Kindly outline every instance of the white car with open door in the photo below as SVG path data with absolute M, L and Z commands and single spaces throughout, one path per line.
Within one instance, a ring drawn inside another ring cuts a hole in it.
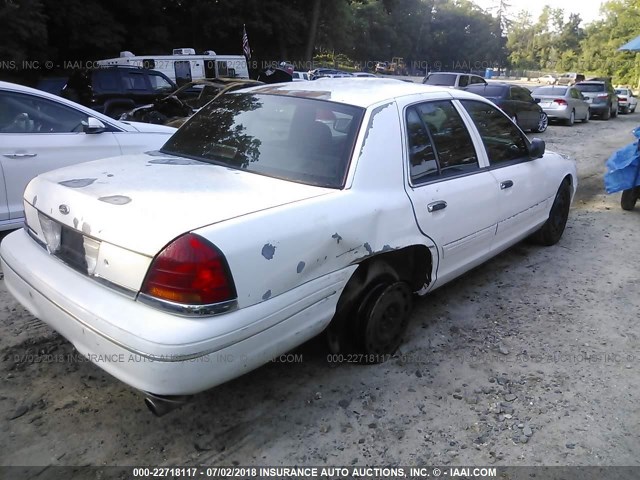
M 528 236 L 547 246 L 561 240 L 577 183 L 575 162 L 545 149 L 543 140 L 530 140 L 506 115 L 486 99 L 460 90 L 379 79 L 321 79 L 311 82 L 266 85 L 228 93 L 212 101 L 187 121 L 160 151 L 86 163 L 39 175 L 25 191 L 26 227 L 5 237 L 0 252 L 6 287 L 27 309 L 62 334 L 93 362 L 122 381 L 146 393 L 147 406 L 161 415 L 187 395 L 205 390 L 258 367 L 325 330 L 332 352 L 348 352 L 364 363 L 384 362 L 399 346 L 408 323 L 414 292 L 424 295 Z
M 43 172 L 77 163 L 96 159 L 159 149 L 176 129 L 164 126 L 139 123 L 120 122 L 75 103 L 46 92 L 7 82 L 0 82 L 0 231 L 20 227 L 24 221 L 23 194 L 25 187 L 32 178 Z

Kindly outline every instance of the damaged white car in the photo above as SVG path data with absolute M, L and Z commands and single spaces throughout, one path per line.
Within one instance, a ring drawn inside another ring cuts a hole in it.
M 560 241 L 577 183 L 575 162 L 546 151 L 542 140 L 530 140 L 493 103 L 467 92 L 380 79 L 322 79 L 317 81 L 260 86 L 224 95 L 200 110 L 157 152 L 86 163 L 40 175 L 29 184 L 25 194 L 26 227 L 5 238 L 0 251 L 7 288 L 28 310 L 66 337 L 82 353 L 112 375 L 147 394 L 147 404 L 156 414 L 164 413 L 179 396 L 202 391 L 250 371 L 325 330 L 332 350 L 356 353 L 363 362 L 382 362 L 397 349 L 408 324 L 414 291 L 424 295 L 528 236 L 548 246 Z

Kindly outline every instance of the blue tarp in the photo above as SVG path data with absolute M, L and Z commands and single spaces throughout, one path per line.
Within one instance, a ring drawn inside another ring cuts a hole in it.
M 607 172 L 604 178 L 605 190 L 609 194 L 624 190 L 630 189 L 636 186 L 640 186 L 640 154 L 638 148 L 638 142 L 634 142 L 616 151 L 606 162 Z M 640 126 L 632 132 L 636 138 L 640 139 Z

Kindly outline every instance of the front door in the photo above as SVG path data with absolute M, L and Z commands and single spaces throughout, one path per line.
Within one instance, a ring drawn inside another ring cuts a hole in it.
M 553 199 L 557 186 L 546 180 L 547 176 L 541 171 L 544 167 L 542 162 L 529 158 L 528 142 L 520 130 L 513 125 L 505 115 L 496 108 L 484 102 L 469 100 L 460 101 L 471 117 L 482 139 L 489 161 L 489 168 L 499 187 L 499 216 L 496 234 L 496 248 L 528 233 L 534 225 L 544 221 L 548 210 L 548 202 Z

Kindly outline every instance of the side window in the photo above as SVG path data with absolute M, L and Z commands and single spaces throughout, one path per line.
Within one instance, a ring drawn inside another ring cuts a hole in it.
M 411 178 L 414 183 L 418 183 L 431 180 L 440 176 L 454 175 L 472 171 L 479 168 L 476 152 L 467 129 L 457 111 L 450 101 L 437 101 L 424 103 L 407 109 L 407 125 L 409 140 L 411 171 Z
M 413 183 L 415 184 L 430 180 L 438 174 L 438 166 L 430 137 L 415 107 L 412 107 L 407 110 L 407 128 L 409 148 L 410 170 L 410 177 Z
M 104 69 L 106 70 L 98 71 L 94 72 L 94 81 L 97 85 L 100 91 L 105 92 L 121 92 L 119 73 L 117 70 L 113 69 L 114 70 Z
M 570 94 L 572 98 L 581 99 L 581 96 L 579 91 L 573 88 L 570 89 Z
M 88 116 L 83 113 L 59 104 L 38 97 L 16 93 L 2 92 L 0 96 L 0 133 L 63 133 L 80 132 L 84 129 L 82 122 L 86 122 Z
M 459 82 L 458 86 L 460 87 L 464 87 L 468 86 L 469 82 L 469 76 L 467 75 L 461 75 L 459 78 Z
M 521 132 L 512 123 L 506 116 L 493 106 L 483 102 L 468 100 L 460 101 L 471 117 L 480 134 L 486 150 L 491 165 L 495 165 L 504 162 L 508 162 L 524 158 L 528 158 L 528 151 L 527 142 Z
M 511 99 L 513 100 L 527 102 L 531 102 L 533 101 L 530 95 L 524 89 L 517 87 L 511 87 Z
M 165 92 L 169 92 L 173 90 L 173 86 L 166 78 L 159 74 L 150 72 L 148 77 L 151 84 L 152 90 L 156 91 Z
M 125 72 L 123 75 L 123 82 L 126 90 L 143 91 L 147 91 L 147 86 L 144 74 L 140 72 Z
M 192 81 L 191 69 L 189 61 L 175 61 L 174 64 L 176 83 L 179 86 L 181 86 Z
M 471 76 L 471 80 L 470 83 L 473 84 L 484 84 L 486 83 L 484 79 L 478 76 Z

